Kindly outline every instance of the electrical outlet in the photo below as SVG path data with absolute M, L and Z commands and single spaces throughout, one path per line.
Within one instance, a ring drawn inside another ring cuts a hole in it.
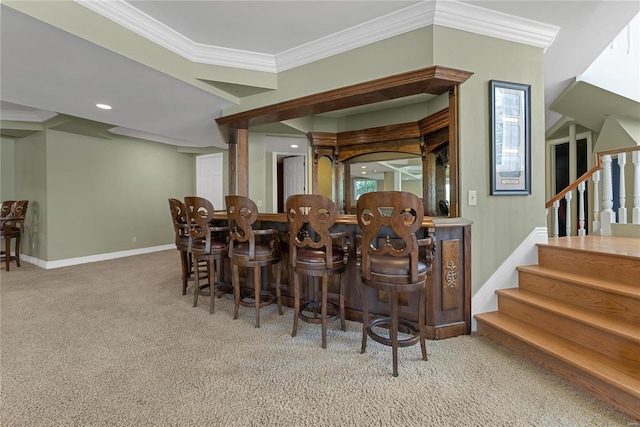
M 262 207 L 262 200 L 257 200 L 256 202 L 256 206 L 259 208 Z
M 132 237 L 132 243 L 136 243 L 137 242 L 137 238 L 135 237 L 136 236 Z
M 473 190 L 469 190 L 471 191 L 468 191 L 468 205 L 471 206 L 476 206 L 477 204 L 477 191 Z

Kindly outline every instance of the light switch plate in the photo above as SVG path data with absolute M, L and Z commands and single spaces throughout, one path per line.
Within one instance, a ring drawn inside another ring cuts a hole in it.
M 473 190 L 469 190 L 468 193 L 468 205 L 471 206 L 476 206 L 477 204 L 477 191 Z

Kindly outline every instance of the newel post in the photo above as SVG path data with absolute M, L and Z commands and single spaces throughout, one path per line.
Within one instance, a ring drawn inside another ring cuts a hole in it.
M 578 213 L 578 230 L 577 232 L 578 236 L 586 236 L 585 211 L 585 199 L 584 195 L 585 191 L 585 181 L 581 181 L 578 186 L 578 200 L 579 204 Z
M 600 206 L 599 193 L 600 169 L 594 172 L 592 179 L 594 183 L 593 188 L 593 199 L 594 219 L 592 225 L 592 231 L 595 232 L 600 230 L 600 211 L 599 204 Z
M 572 229 L 571 212 L 572 190 L 565 195 L 565 199 L 566 203 L 565 204 L 566 208 L 565 211 L 565 218 L 566 236 L 571 236 Z
M 615 222 L 615 213 L 613 210 L 613 196 L 612 173 L 611 165 L 612 159 L 610 155 L 602 155 L 602 180 L 603 184 L 602 193 L 602 202 L 603 208 L 601 222 L 601 235 L 611 235 L 611 224 Z
M 618 223 L 623 224 L 627 223 L 626 193 L 625 182 L 626 181 L 625 177 L 626 153 L 618 153 L 618 162 L 620 174 L 619 179 L 619 200 L 618 219 Z
M 557 200 L 553 202 L 553 219 L 554 217 L 553 224 L 553 237 L 558 237 L 559 235 L 559 208 L 560 204 L 559 200 Z

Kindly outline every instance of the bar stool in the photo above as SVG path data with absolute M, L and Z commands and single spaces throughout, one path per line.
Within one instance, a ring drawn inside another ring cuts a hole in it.
M 340 317 L 342 330 L 346 331 L 344 292 L 341 280 L 341 274 L 345 271 L 348 260 L 348 233 L 344 232 L 336 233 L 331 233 L 330 229 L 334 224 L 336 217 L 336 207 L 332 200 L 320 195 L 295 195 L 288 198 L 286 202 L 286 211 L 290 229 L 289 247 L 290 251 L 290 262 L 294 272 L 294 317 L 292 337 L 296 337 L 299 318 L 306 322 L 322 325 L 322 348 L 326 348 L 327 323 Z M 321 302 L 316 301 L 316 282 L 314 279 L 312 299 L 300 307 L 300 275 L 316 278 L 321 278 Z M 328 301 L 329 286 L 329 277 L 339 275 L 339 305 Z M 333 239 L 341 239 L 341 245 L 334 247 Z M 320 318 L 316 315 L 319 307 L 321 312 Z M 313 312 L 313 317 L 306 314 Z
M 28 205 L 28 200 L 20 200 L 18 201 L 7 201 L 3 202 L 1 207 L 0 230 L 0 240 L 5 240 L 5 246 L 4 251 L 0 251 L 0 255 L 4 258 L 6 271 L 10 271 L 10 259 L 15 258 L 17 267 L 21 267 L 20 260 L 20 250 L 21 238 L 24 233 L 24 224 L 26 216 L 26 212 Z M 12 239 L 15 239 L 14 256 L 12 257 L 10 251 Z
M 189 239 L 189 229 L 187 219 L 186 208 L 183 202 L 177 199 L 169 198 L 168 200 L 173 224 L 174 228 L 176 249 L 179 250 L 182 273 L 182 295 L 186 295 L 186 291 L 188 282 L 191 278 L 192 273 L 191 262 L 191 257 L 188 251 Z
M 427 360 L 427 355 L 424 329 L 426 322 L 425 284 L 429 269 L 425 258 L 420 260 L 420 246 L 434 248 L 433 238 L 418 239 L 415 234 L 421 227 L 424 211 L 422 201 L 412 193 L 396 191 L 365 193 L 357 201 L 357 215 L 358 223 L 363 232 L 361 251 L 361 271 L 363 310 L 363 328 L 361 354 L 366 351 L 367 339 L 369 337 L 382 344 L 392 347 L 393 363 L 393 376 L 398 376 L 397 348 L 415 345 L 419 340 L 421 347 L 423 360 Z M 419 300 L 418 324 L 416 328 L 409 320 L 398 318 L 398 296 L 399 292 L 417 292 Z M 368 288 L 386 292 L 389 297 L 390 311 L 388 316 L 370 320 L 366 296 Z M 376 327 L 389 328 L 389 337 L 384 336 L 376 332 Z M 398 339 L 398 331 L 408 334 L 408 338 Z
M 214 313 L 215 299 L 217 292 L 230 291 L 230 287 L 227 283 L 218 281 L 218 275 L 222 261 L 227 255 L 227 249 L 226 234 L 229 227 L 214 227 L 209 224 L 213 219 L 214 209 L 211 203 L 203 197 L 185 197 L 185 205 L 189 230 L 188 251 L 192 259 L 192 268 L 194 283 L 194 300 L 193 307 L 197 307 L 198 297 L 204 289 L 209 288 L 210 300 L 210 314 Z M 207 284 L 200 285 L 201 276 L 198 265 L 202 262 L 206 262 L 206 272 Z
M 248 198 L 243 196 L 230 195 L 225 197 L 226 202 L 230 233 L 229 257 L 231 258 L 235 308 L 234 313 L 234 319 L 238 319 L 239 306 L 255 307 L 255 327 L 260 328 L 260 309 L 277 301 L 279 314 L 283 315 L 280 286 L 281 272 L 281 258 L 279 232 L 274 229 L 259 230 L 252 227 L 257 219 L 258 211 L 254 202 Z M 276 272 L 276 294 L 269 290 L 262 290 L 260 276 L 261 268 L 275 264 Z M 254 289 L 247 295 L 242 297 L 240 292 L 239 273 L 239 267 L 252 268 Z

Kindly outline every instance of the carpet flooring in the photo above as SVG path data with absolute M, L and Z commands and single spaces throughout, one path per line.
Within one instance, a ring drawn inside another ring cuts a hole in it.
M 5 426 L 421 426 L 638 426 L 633 420 L 589 395 L 582 390 L 478 335 L 427 342 L 429 361 L 421 361 L 419 345 L 399 350 L 399 378 L 391 377 L 391 349 L 369 339 L 368 352 L 360 355 L 361 323 L 347 322 L 347 332 L 342 332 L 337 321 L 329 326 L 327 350 L 320 347 L 320 326 L 301 322 L 295 339 L 291 337 L 293 311 L 286 307 L 284 316 L 279 316 L 275 306 L 262 308 L 261 329 L 254 328 L 254 309 L 241 307 L 239 320 L 232 320 L 232 299 L 228 295 L 216 301 L 216 313 L 208 315 L 208 297 L 202 297 L 198 307 L 192 308 L 192 295 L 181 296 L 177 250 L 49 270 L 27 264 L 0 272 L 0 425 Z

